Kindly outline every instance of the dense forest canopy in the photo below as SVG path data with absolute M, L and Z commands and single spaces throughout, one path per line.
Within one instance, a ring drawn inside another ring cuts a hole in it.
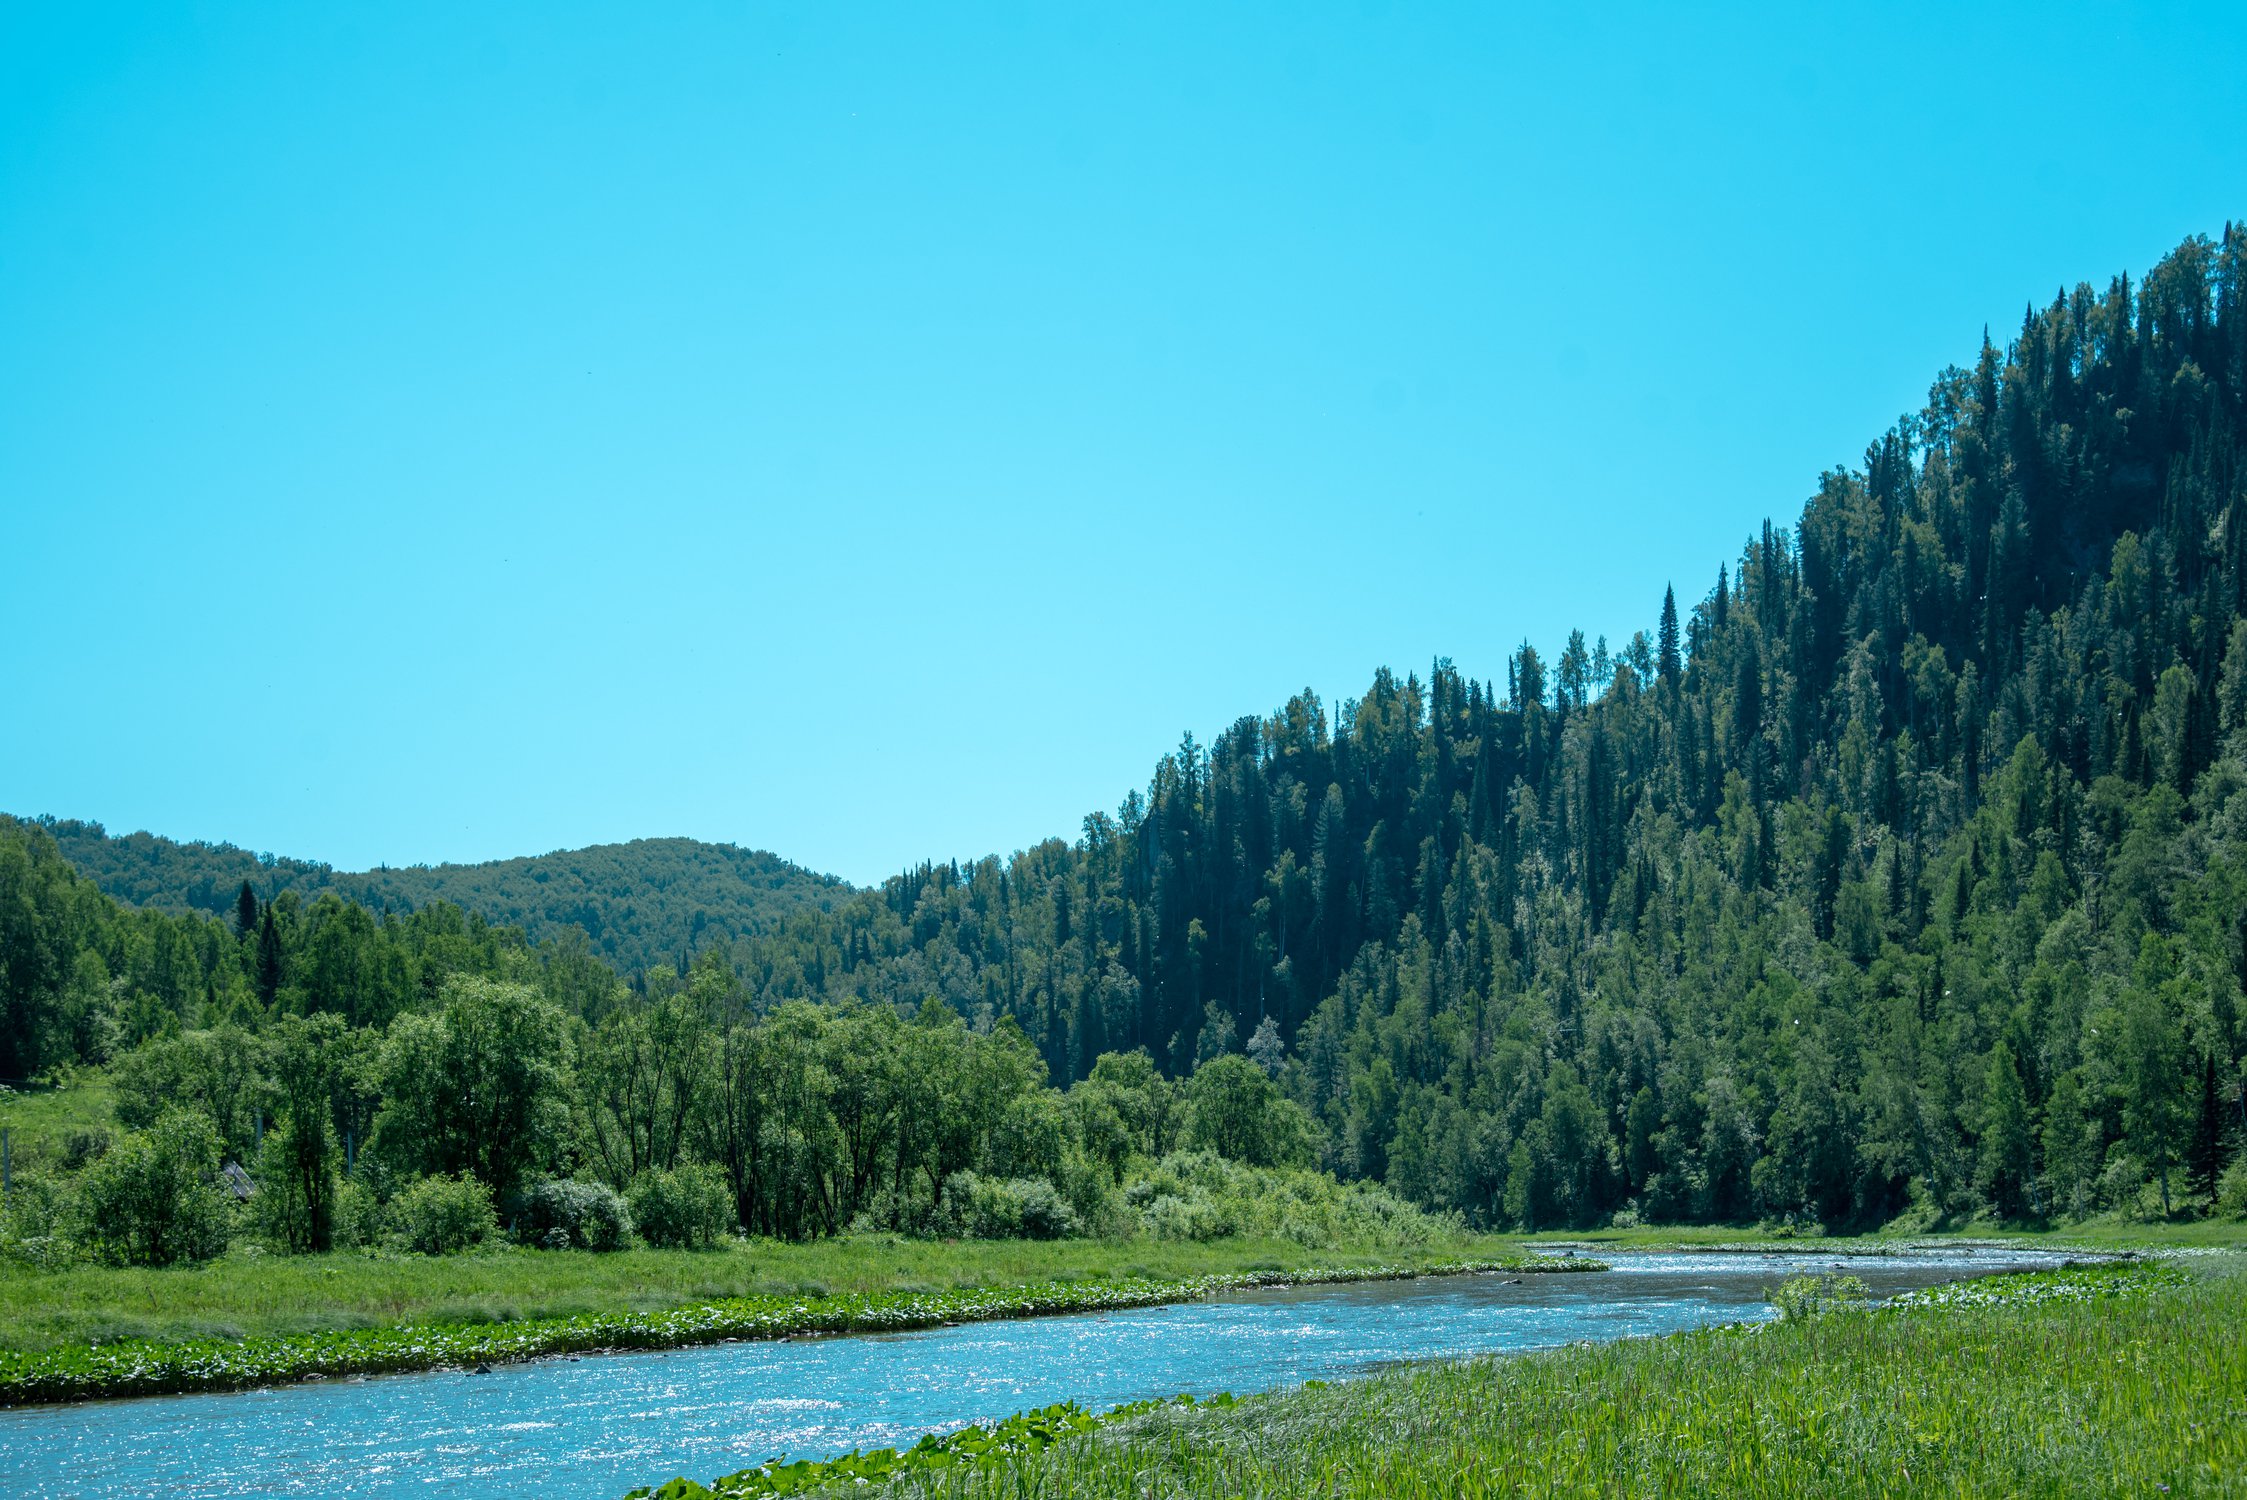
M 756 936 L 776 929 L 801 910 L 824 910 L 851 894 L 845 882 L 801 868 L 767 852 L 682 838 L 655 838 L 475 864 L 449 864 L 344 872 L 314 861 L 254 853 L 230 844 L 176 841 L 143 832 L 112 836 L 98 822 L 41 818 L 66 858 L 107 893 L 129 903 L 174 912 L 231 913 L 243 880 L 269 898 L 291 890 L 307 901 L 326 891 L 379 911 L 449 902 L 497 924 L 519 927 L 535 942 L 581 932 L 602 959 L 627 972 L 664 964 L 682 966 L 686 956 L 713 941 Z
M 39 828 L 0 837 L 0 940 L 8 962 L 0 1072 L 107 1054 L 225 1020 L 252 1034 L 305 1014 L 395 1036 L 437 1024 L 470 980 L 524 985 L 570 1019 L 552 1055 L 578 1101 L 536 1165 L 626 1177 L 667 1152 L 725 1163 L 744 1223 L 793 1234 L 937 1212 L 950 1173 L 975 1167 L 1090 1194 L 1104 1164 L 1194 1140 L 1231 1159 L 1308 1160 L 1482 1225 L 1771 1218 L 1864 1226 L 1903 1212 L 2041 1217 L 2212 1201 L 2242 1126 L 2247 892 L 2247 229 L 2184 243 L 2140 282 L 2077 287 L 1935 379 L 1926 405 L 1820 481 L 1796 525 L 1763 530 L 1622 644 L 1572 634 L 1551 660 L 1526 643 L 1487 681 L 1442 661 L 1331 708 L 1309 693 L 1162 758 L 1146 791 L 1013 858 L 928 866 L 697 950 L 690 974 L 650 964 L 619 982 L 583 946 L 503 936 L 448 907 L 377 918 L 339 898 L 248 892 L 234 925 L 103 908 Z M 921 1096 L 911 1058 L 922 1034 L 948 1036 L 950 1093 Z

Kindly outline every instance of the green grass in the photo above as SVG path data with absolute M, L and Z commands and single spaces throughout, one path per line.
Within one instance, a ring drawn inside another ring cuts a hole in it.
M 73 1131 L 115 1130 L 113 1090 L 105 1073 L 87 1071 L 60 1089 L 20 1090 L 0 1088 L 0 1125 L 10 1132 L 10 1150 L 14 1168 L 19 1171 L 56 1166 L 62 1158 L 64 1141 Z
M 1913 1305 L 1514 1357 L 1407 1366 L 1354 1381 L 1243 1400 L 1130 1409 L 1117 1420 L 1046 1420 L 1034 1441 L 997 1442 L 995 1432 L 895 1468 L 901 1476 L 866 1488 L 839 1471 L 837 1492 L 915 1500 L 1160 1500 L 1160 1496 L 1436 1498 L 1552 1496 L 2245 1495 L 2247 1486 L 2247 1280 L 2233 1261 L 2211 1275 L 2145 1265 L 1992 1279 L 1924 1296 Z M 785 1474 L 750 1471 L 718 1483 L 719 1494 L 826 1493 L 817 1469 Z M 708 1492 L 682 1482 L 657 1493 L 687 1498 Z
M 98 1341 L 266 1337 L 411 1324 L 492 1323 L 524 1319 L 645 1315 L 712 1300 L 744 1297 L 851 1296 L 1014 1287 L 1050 1282 L 1151 1279 L 1382 1266 L 1411 1268 L 1465 1260 L 1505 1260 L 1524 1253 L 1512 1241 L 1467 1236 L 1428 1247 L 1308 1249 L 1288 1241 L 1015 1241 L 942 1243 L 879 1236 L 804 1243 L 748 1242 L 708 1251 L 635 1250 L 616 1253 L 506 1249 L 435 1258 L 403 1254 L 264 1255 L 244 1248 L 206 1265 L 155 1270 L 79 1264 L 48 1272 L 12 1266 L 0 1278 L 0 1351 L 40 1351 Z
M 1198 1274 L 1174 1278 L 1083 1278 L 975 1288 L 741 1297 L 709 1300 L 649 1313 L 610 1313 L 478 1323 L 416 1323 L 277 1336 L 74 1344 L 33 1351 L 0 1351 L 0 1405 L 231 1389 L 316 1378 L 486 1364 L 566 1353 L 677 1347 L 736 1339 L 899 1331 L 955 1322 L 1149 1306 L 1250 1287 L 1490 1270 L 1595 1271 L 1605 1268 L 1587 1258 L 1540 1261 L 1516 1257 Z

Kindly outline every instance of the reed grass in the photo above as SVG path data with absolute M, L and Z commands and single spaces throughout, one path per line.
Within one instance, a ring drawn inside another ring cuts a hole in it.
M 915 1471 L 883 1488 L 853 1490 L 894 1500 L 1159 1500 L 1180 1496 L 1479 1500 L 1497 1496 L 1790 1497 L 2247 1495 L 2247 1280 L 2233 1263 L 2213 1272 L 2068 1273 L 2018 1278 L 2019 1296 L 1976 1282 L 1977 1291 L 1920 1299 L 1916 1305 L 1510 1357 L 1410 1366 L 1327 1387 L 1246 1399 L 1233 1406 L 1162 1406 L 1030 1454 L 1004 1454 L 985 1464 Z M 2095 1284 L 2082 1296 L 2053 1291 L 2069 1277 Z

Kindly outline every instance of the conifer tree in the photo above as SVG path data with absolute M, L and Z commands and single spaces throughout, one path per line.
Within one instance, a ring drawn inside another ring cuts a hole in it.
M 1658 636 L 1658 670 L 1661 682 L 1673 688 L 1678 684 L 1681 668 L 1678 617 L 1673 587 L 1666 585 L 1660 617 Z

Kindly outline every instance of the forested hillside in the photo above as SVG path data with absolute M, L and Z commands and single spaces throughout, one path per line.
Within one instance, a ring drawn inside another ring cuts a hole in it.
M 1163 759 L 1147 792 L 1014 859 L 920 869 L 744 955 L 760 993 L 945 999 L 974 1017 L 1014 1016 L 1062 1079 L 1111 1049 L 1146 1047 L 1173 1072 L 1246 1044 L 1316 1116 L 1328 1163 L 1490 1222 L 1585 1223 L 1623 1208 L 1664 1219 L 1796 1214 L 1866 1224 L 1921 1199 L 1945 1212 L 1987 1200 L 2014 1214 L 2205 1191 L 2240 1103 L 2247 894 L 2247 495 L 2239 448 L 2247 379 L 2247 231 L 2227 227 L 2219 242 L 2187 241 L 2138 284 L 2079 285 L 1934 380 L 1925 408 L 1871 442 L 1860 467 L 1824 474 L 1795 527 L 1767 527 L 1624 643 L 1570 638 L 1551 661 L 1526 644 L 1487 682 L 1437 661 L 1425 677 L 1378 673 L 1363 697 L 1330 710 L 1309 693 Z
M 259 855 L 225 843 L 181 842 L 149 834 L 111 835 L 95 821 L 41 819 L 68 860 L 109 894 L 137 906 L 219 915 L 233 912 L 241 882 L 248 881 L 264 900 L 290 890 L 308 900 L 326 890 L 375 909 L 411 909 L 437 901 L 451 902 L 493 923 L 520 928 L 534 943 L 581 931 L 597 955 L 626 973 L 661 964 L 679 966 L 708 940 L 744 938 L 775 931 L 800 912 L 825 909 L 850 893 L 844 882 L 806 870 L 766 852 L 681 838 L 644 839 L 470 865 L 439 865 L 343 872 L 319 862 Z
M 0 1075 L 113 1058 L 121 1114 L 194 1099 L 274 1101 L 315 1185 L 347 1135 L 378 1148 L 360 1186 L 378 1198 L 465 1169 L 503 1200 L 548 1174 L 588 1174 L 622 1189 L 701 1159 L 726 1175 L 735 1223 L 790 1235 L 869 1224 L 956 1231 L 988 1197 L 991 1223 L 1141 1223 L 1200 1233 L 1182 1167 L 1148 1165 L 1185 1143 L 1261 1168 L 1311 1161 L 1480 1225 L 1772 1220 L 1865 1226 L 1899 1215 L 2040 1218 L 2247 1206 L 2247 1172 L 2231 1164 L 2247 1114 L 2247 468 L 2247 230 L 2185 243 L 2141 281 L 2070 291 L 1935 380 L 1926 405 L 1819 483 L 1795 526 L 1769 526 L 1622 644 L 1571 635 L 1551 661 L 1526 643 L 1487 681 L 1442 662 L 1331 708 L 1307 693 L 1162 759 L 1145 793 L 1013 858 L 924 867 L 728 943 L 671 925 L 623 979 L 599 963 L 620 907 L 686 913 L 702 896 L 585 874 L 604 902 L 594 940 L 532 942 L 441 904 L 379 918 L 329 890 L 306 900 L 270 867 L 178 886 L 224 920 L 123 911 L 70 872 L 63 854 L 134 846 L 25 824 L 0 827 Z M 575 923 L 567 905 L 520 895 L 533 939 Z M 512 1100 L 506 1121 L 450 1122 L 453 1097 Z M 240 1120 L 218 1122 L 229 1150 L 250 1149 Z M 692 946 L 691 973 L 656 962 Z

